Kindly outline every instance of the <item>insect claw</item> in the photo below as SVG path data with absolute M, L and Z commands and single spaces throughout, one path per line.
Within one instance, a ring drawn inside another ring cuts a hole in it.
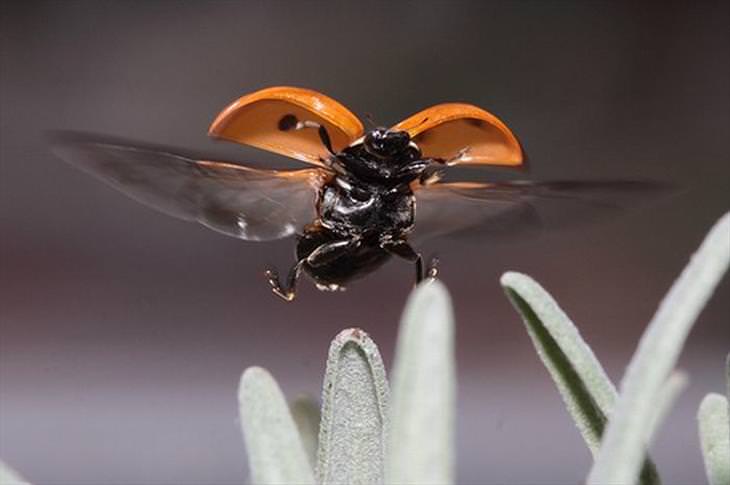
M 295 293 L 292 291 L 284 292 L 282 291 L 278 288 L 272 288 L 273 293 L 280 297 L 286 301 L 289 302 L 293 301 L 295 297 Z
M 265 275 L 272 286 L 279 286 L 279 276 L 277 270 L 273 269 L 268 269 L 265 271 Z
M 427 267 L 426 279 L 433 280 L 437 278 L 439 270 L 438 268 L 439 262 L 439 257 L 432 257 Z
M 286 301 L 289 302 L 293 301 L 296 295 L 294 288 L 289 288 L 287 291 L 283 290 L 279 279 L 279 275 L 277 270 L 273 268 L 268 268 L 265 272 L 265 276 L 267 277 L 269 285 L 271 286 L 272 292 Z

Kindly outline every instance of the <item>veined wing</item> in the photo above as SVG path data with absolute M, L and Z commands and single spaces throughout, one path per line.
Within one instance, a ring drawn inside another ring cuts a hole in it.
M 62 133 L 53 137 L 52 151 L 65 161 L 142 203 L 179 219 L 198 222 L 223 234 L 246 240 L 259 241 L 277 239 L 292 235 L 316 218 L 316 197 L 321 184 L 328 175 L 323 169 L 278 170 L 262 170 L 229 163 L 191 159 L 160 148 L 149 148 L 138 145 L 106 140 L 96 136 L 72 133 Z
M 667 191 L 667 187 L 656 182 L 621 180 L 608 181 L 573 181 L 539 182 L 518 181 L 497 183 L 438 183 L 416 190 L 416 217 L 412 239 L 421 240 L 445 236 L 479 238 L 485 241 L 511 239 L 533 236 L 544 230 L 557 230 L 617 214 Z

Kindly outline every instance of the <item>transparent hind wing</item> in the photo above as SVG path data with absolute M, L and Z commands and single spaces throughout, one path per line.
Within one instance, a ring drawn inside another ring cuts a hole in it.
M 616 180 L 612 181 L 507 182 L 501 183 L 438 183 L 416 190 L 416 217 L 412 239 L 419 241 L 447 236 L 456 238 L 477 239 L 485 242 L 511 240 L 537 236 L 541 231 L 559 230 L 576 226 L 619 214 L 630 208 L 668 191 L 668 186 L 653 182 Z
M 327 173 L 320 169 L 285 170 L 281 171 L 255 169 L 235 164 L 191 159 L 160 148 L 146 148 L 140 145 L 108 141 L 95 136 L 66 133 L 54 136 L 52 151 L 65 161 L 134 199 L 161 212 L 180 219 L 198 222 L 223 234 L 245 240 L 259 241 L 283 238 L 294 234 L 316 218 L 316 199 L 319 187 Z

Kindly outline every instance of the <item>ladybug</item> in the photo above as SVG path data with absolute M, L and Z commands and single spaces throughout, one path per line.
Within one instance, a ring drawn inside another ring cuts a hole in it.
M 273 292 L 285 300 L 295 299 L 298 278 L 305 272 L 322 291 L 343 290 L 352 281 L 373 272 L 394 256 L 414 264 L 415 283 L 437 275 L 437 259 L 426 262 L 412 241 L 463 233 L 491 239 L 529 234 L 545 222 L 538 207 L 558 203 L 558 214 L 564 202 L 606 209 L 617 208 L 616 195 L 641 194 L 654 187 L 650 183 L 626 181 L 590 182 L 536 182 L 516 181 L 489 183 L 440 181 L 452 165 L 525 169 L 525 158 L 519 142 L 507 126 L 494 115 L 474 105 L 462 103 L 439 104 L 419 112 L 390 127 L 365 128 L 357 116 L 337 101 L 316 91 L 294 87 L 271 87 L 243 96 L 224 109 L 211 124 L 208 134 L 213 138 L 251 146 L 303 161 L 311 166 L 292 170 L 268 170 L 180 155 L 178 151 L 77 133 L 56 134 L 52 150 L 66 161 L 145 204 L 177 218 L 197 222 L 226 235 L 249 241 L 268 241 L 296 235 L 296 260 L 283 281 L 273 267 L 265 271 Z

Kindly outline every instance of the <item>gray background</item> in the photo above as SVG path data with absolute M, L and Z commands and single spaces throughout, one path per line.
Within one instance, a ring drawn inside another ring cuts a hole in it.
M 586 475 L 591 458 L 496 281 L 508 268 L 530 273 L 549 289 L 575 321 L 617 382 L 658 302 L 711 225 L 728 207 L 730 99 L 730 12 L 727 2 L 633 4 L 594 2 L 505 2 L 321 3 L 294 2 L 2 3 L 0 125 L 0 455 L 37 484 L 235 484 L 246 479 L 245 455 L 236 419 L 235 389 L 242 368 L 256 364 L 270 368 L 289 396 L 318 392 L 328 341 L 344 326 L 359 325 L 370 331 L 390 364 L 398 318 L 411 284 L 411 268 L 395 261 L 343 294 L 323 294 L 305 281 L 298 301 L 288 305 L 271 296 L 261 272 L 268 261 L 285 268 L 292 260 L 293 240 L 265 244 L 243 243 L 148 210 L 51 157 L 41 138 L 44 130 L 58 128 L 88 130 L 209 152 L 220 158 L 274 166 L 293 166 L 291 161 L 249 148 L 214 143 L 206 138 L 206 129 L 219 110 L 242 94 L 270 85 L 287 84 L 315 88 L 386 125 L 439 101 L 468 101 L 495 112 L 515 131 L 531 155 L 533 179 L 651 178 L 677 184 L 685 190 L 613 221 L 506 245 L 441 243 L 424 249 L 441 254 L 443 279 L 454 296 L 459 374 L 458 470 L 460 483 L 579 483 Z M 667 484 L 704 483 L 695 424 L 695 410 L 705 392 L 723 390 L 723 359 L 730 346 L 728 324 L 730 285 L 726 277 L 690 336 L 680 364 L 692 381 L 657 438 L 653 453 Z

